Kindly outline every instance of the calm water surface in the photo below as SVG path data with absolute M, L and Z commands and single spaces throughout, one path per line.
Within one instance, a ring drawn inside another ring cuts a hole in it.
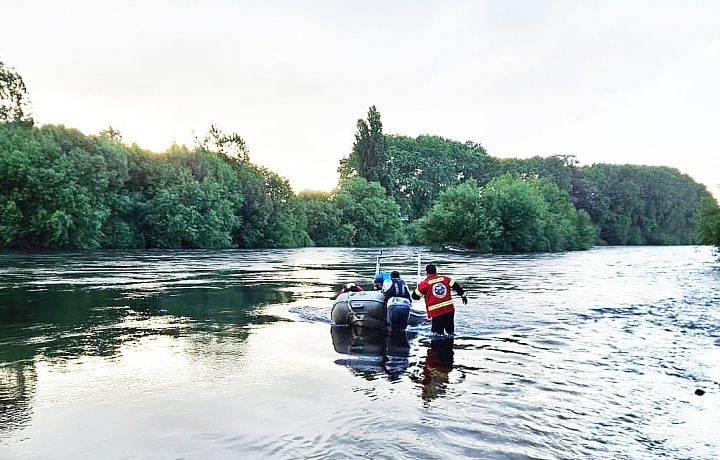
M 455 340 L 433 341 L 426 325 L 399 336 L 362 333 L 329 324 L 330 297 L 339 284 L 351 280 L 369 282 L 374 270 L 375 249 L 318 249 L 247 251 L 189 251 L 0 253 L 0 459 L 397 458 L 511 458 L 716 459 L 720 448 L 720 270 L 709 247 L 651 247 L 647 248 L 600 248 L 585 252 L 550 255 L 490 256 L 423 252 L 423 262 L 433 262 L 468 288 L 470 303 L 457 311 Z M 411 248 L 393 248 L 386 267 L 399 269 L 414 285 L 416 268 Z

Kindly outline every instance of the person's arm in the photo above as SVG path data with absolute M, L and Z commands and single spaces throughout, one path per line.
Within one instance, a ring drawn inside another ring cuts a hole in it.
M 424 281 L 421 281 L 418 285 L 416 289 L 413 291 L 411 295 L 412 299 L 416 300 L 420 300 L 423 296 L 424 295 L 425 283 Z
M 460 296 L 464 305 L 468 304 L 467 303 L 467 296 L 465 291 L 460 284 L 451 279 L 450 281 L 450 285 L 454 292 L 455 291 Z
M 399 293 L 400 296 L 410 300 L 412 299 L 410 290 L 407 284 L 403 282 L 402 287 L 402 292 Z
M 384 301 L 387 302 L 389 298 L 394 297 L 395 295 L 395 283 L 391 283 L 391 285 L 384 293 Z

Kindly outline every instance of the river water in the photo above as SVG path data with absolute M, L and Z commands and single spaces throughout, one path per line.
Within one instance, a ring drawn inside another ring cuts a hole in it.
M 330 297 L 341 283 L 351 280 L 370 283 L 376 249 L 316 249 L 241 251 L 184 251 L 0 253 L 0 459 L 13 459 L 470 458 L 556 459 L 595 458 L 630 459 L 679 458 L 716 459 L 720 448 L 720 269 L 709 247 L 610 247 L 575 253 L 501 256 L 422 252 L 423 264 L 431 261 L 469 290 L 469 303 L 456 312 L 456 338 L 434 341 L 426 324 L 397 337 L 354 331 L 329 324 Z M 413 286 L 417 272 L 412 247 L 387 248 L 386 268 L 399 269 Z

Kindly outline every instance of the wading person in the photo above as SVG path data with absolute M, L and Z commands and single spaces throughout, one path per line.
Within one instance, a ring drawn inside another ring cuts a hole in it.
M 426 268 L 427 277 L 418 284 L 417 288 L 412 294 L 412 299 L 418 300 L 424 296 L 427 313 L 431 321 L 431 329 L 433 333 L 438 334 L 446 333 L 450 335 L 454 334 L 454 316 L 455 308 L 453 302 L 451 290 L 453 290 L 461 297 L 463 304 L 467 305 L 467 299 L 466 294 L 462 287 L 450 277 L 438 275 L 436 266 L 430 263 Z
M 389 280 L 384 281 L 383 289 L 385 304 L 391 297 L 399 297 L 411 300 L 411 293 L 405 282 L 401 279 L 398 271 L 392 271 Z
M 411 293 L 405 282 L 401 279 L 398 271 L 392 271 L 388 280 L 384 281 L 382 289 L 384 297 L 384 314 L 386 321 L 389 330 L 404 330 L 407 326 L 411 305 Z

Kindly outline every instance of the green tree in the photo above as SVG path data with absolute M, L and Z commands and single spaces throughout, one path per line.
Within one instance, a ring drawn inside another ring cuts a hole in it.
M 250 164 L 247 155 L 234 154 L 228 143 L 239 149 L 241 139 L 214 131 L 217 138 L 212 145 L 222 144 L 220 152 L 174 145 L 165 153 L 157 154 L 143 150 L 136 146 L 125 146 L 119 133 L 111 128 L 95 136 L 86 136 L 78 131 L 51 125 L 35 128 L 28 124 L 5 123 L 0 127 L 0 247 L 37 248 L 158 247 L 167 248 L 288 247 L 312 244 L 306 232 L 307 220 L 300 203 L 285 179 L 266 169 Z
M 525 179 L 546 179 L 552 182 L 561 189 L 569 193 L 571 191 L 572 173 L 573 169 L 577 167 L 577 162 L 574 156 L 568 155 L 552 155 L 546 157 L 534 156 L 530 158 L 524 159 L 513 158 L 497 160 L 497 166 L 496 175 L 508 174 Z
M 21 76 L 12 68 L 7 66 L 0 60 L 0 123 L 23 123 L 33 125 L 33 120 L 29 112 L 29 99 L 26 86 Z
M 108 214 L 102 226 L 102 233 L 101 246 L 105 248 L 142 248 L 144 244 L 139 235 L 136 224 L 131 213 L 133 208 L 134 200 L 128 189 L 128 183 L 130 179 L 130 159 L 134 152 L 122 143 L 122 135 L 111 127 L 98 135 L 90 138 L 96 152 L 102 156 L 109 172 L 108 185 L 105 194 L 105 203 L 108 208 Z
M 226 133 L 220 129 L 213 123 L 210 127 L 207 134 L 202 138 L 197 138 L 196 141 L 199 147 L 204 150 L 216 152 L 226 157 L 235 159 L 242 162 L 250 162 L 249 150 L 245 141 L 238 133 L 234 132 Z
M 454 245 L 479 251 L 496 252 L 539 252 L 591 248 L 594 234 L 589 219 L 585 213 L 576 211 L 572 205 L 568 194 L 547 179 L 520 179 L 507 174 L 493 180 L 481 189 L 473 180 L 451 187 L 442 193 L 436 203 L 419 224 L 419 234 L 425 243 L 433 246 Z
M 720 208 L 716 200 L 711 197 L 706 197 L 700 204 L 698 219 L 698 240 L 700 244 L 709 245 L 713 245 L 717 248 L 720 248 Z
M 378 182 L 386 191 L 389 185 L 387 144 L 379 112 L 374 105 L 368 109 L 367 120 L 361 119 L 357 120 L 357 129 L 352 151 L 348 158 L 342 160 L 339 169 L 342 180 L 357 175 L 369 181 Z
M 502 232 L 497 221 L 491 218 L 484 209 L 480 193 L 480 189 L 474 180 L 469 180 L 459 185 L 451 187 L 441 193 L 437 201 L 424 218 L 418 221 L 418 236 L 424 243 L 434 247 L 441 247 L 448 244 L 479 251 L 488 252 L 494 251 L 496 243 Z
M 495 179 L 484 187 L 482 195 L 483 208 L 491 218 L 495 220 L 500 230 L 500 234 L 494 245 L 495 251 L 504 253 L 513 252 L 530 252 L 548 250 L 545 239 L 543 222 L 548 212 L 548 205 L 527 181 L 517 179 L 508 174 Z
M 287 180 L 265 168 L 248 163 L 234 162 L 233 166 L 238 178 L 238 192 L 245 197 L 243 204 L 236 210 L 242 224 L 236 228 L 233 235 L 233 240 L 238 247 L 245 248 L 285 247 L 305 246 L 310 245 L 311 241 L 305 229 L 306 223 L 302 209 Z
M 341 246 L 343 242 L 339 239 L 338 230 L 341 225 L 341 215 L 334 202 L 330 193 L 305 191 L 298 194 L 298 199 L 301 204 L 303 212 L 306 217 L 306 224 L 307 232 L 314 245 L 326 247 L 329 246 Z
M 573 205 L 568 192 L 557 186 L 555 182 L 548 179 L 533 179 L 528 181 L 531 187 L 541 196 L 547 205 L 548 212 L 544 217 L 543 226 L 545 250 L 553 252 L 567 250 L 590 249 L 595 239 L 594 230 L 589 217 L 585 211 L 578 211 Z
M 479 143 L 470 142 L 462 143 L 445 139 L 441 137 L 424 135 L 416 138 L 396 135 L 388 135 L 389 166 L 391 180 L 390 193 L 399 205 L 404 216 L 413 221 L 425 215 L 442 191 L 469 178 L 475 179 L 480 185 L 484 185 L 494 177 L 495 169 L 494 162 Z
M 387 196 L 385 190 L 376 182 L 371 182 L 359 177 L 344 180 L 334 193 L 332 200 L 340 216 L 338 232 L 334 239 L 339 245 L 356 246 L 376 246 L 397 244 L 401 241 L 402 233 L 402 223 L 399 217 L 399 208 L 392 198 Z
M 573 192 L 582 190 L 584 194 L 576 193 L 574 198 L 578 207 L 587 211 L 598 230 L 598 236 L 600 244 L 691 244 L 696 241 L 697 231 L 696 217 L 700 201 L 711 196 L 706 188 L 689 177 L 672 168 L 652 166 L 596 164 L 590 167 L 580 168 L 573 184 L 583 184 Z
M 47 248 L 95 248 L 101 245 L 103 224 L 109 212 L 106 197 L 110 176 L 104 157 L 96 151 L 92 142 L 80 132 L 59 126 L 46 125 L 39 129 L 23 124 L 0 125 L 0 196 L 17 227 L 11 232 L 15 239 L 4 244 L 12 247 Z

